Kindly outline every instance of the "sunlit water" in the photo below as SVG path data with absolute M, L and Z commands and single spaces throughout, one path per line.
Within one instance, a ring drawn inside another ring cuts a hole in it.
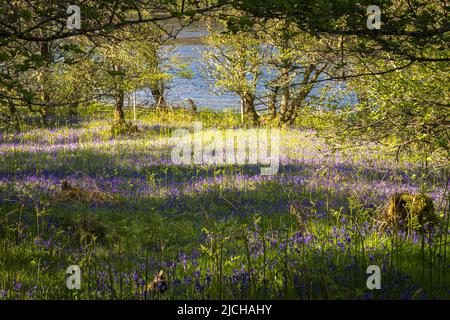
M 200 108 L 204 107 L 214 109 L 219 109 L 230 108 L 237 109 L 240 105 L 240 101 L 238 96 L 230 92 L 223 92 L 219 93 L 213 86 L 214 81 L 207 76 L 205 70 L 205 66 L 202 59 L 202 52 L 206 49 L 204 44 L 184 44 L 177 46 L 173 52 L 184 63 L 188 63 L 189 67 L 192 72 L 192 78 L 188 79 L 179 77 L 175 77 L 170 81 L 168 93 L 167 97 L 170 102 L 176 104 L 182 103 L 187 99 L 192 99 Z

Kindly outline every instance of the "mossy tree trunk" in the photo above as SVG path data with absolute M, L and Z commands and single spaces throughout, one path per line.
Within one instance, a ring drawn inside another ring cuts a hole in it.
M 275 119 L 277 115 L 277 107 L 276 105 L 278 93 L 278 88 L 274 88 L 270 97 L 270 100 L 268 104 L 269 113 L 272 119 Z
M 18 112 L 15 104 L 13 100 L 12 99 L 8 99 L 8 105 L 9 111 L 10 117 L 9 115 L 10 121 L 10 125 L 17 130 L 19 130 L 19 121 L 20 121 Z
M 289 76 L 289 70 L 286 66 L 282 69 L 281 84 L 282 84 L 281 89 L 281 93 L 280 112 L 281 114 L 285 114 L 290 110 L 288 110 L 290 106 L 290 97 Z
M 243 108 L 244 122 L 253 125 L 258 125 L 260 121 L 259 116 L 255 109 L 254 100 L 254 96 L 251 94 L 245 94 L 241 97 Z
M 158 80 L 153 83 L 151 83 L 150 88 L 152 95 L 156 102 L 156 105 L 159 107 L 163 107 L 167 106 L 166 100 L 164 96 L 164 83 L 160 80 Z
M 307 98 L 313 89 L 316 81 L 321 73 L 324 71 L 327 66 L 327 63 L 320 67 L 316 65 L 311 64 L 309 67 L 305 68 L 305 71 L 303 75 L 303 80 L 300 84 L 299 89 L 293 97 L 289 97 L 289 101 L 284 106 L 282 105 L 280 109 L 280 125 L 292 125 L 296 119 L 302 106 L 304 106 Z
M 42 108 L 41 114 L 43 123 L 46 124 L 49 116 L 54 114 L 54 109 L 51 105 L 51 99 L 49 93 L 49 81 L 51 69 L 50 71 L 50 65 L 52 61 L 51 54 L 50 41 L 43 41 L 40 45 L 40 54 L 42 58 L 45 65 L 42 72 L 41 82 L 42 98 L 42 102 L 45 104 Z
M 124 91 L 119 89 L 115 97 L 114 119 L 114 121 L 118 123 L 120 122 L 124 122 L 125 120 L 125 116 L 123 108 L 124 108 Z

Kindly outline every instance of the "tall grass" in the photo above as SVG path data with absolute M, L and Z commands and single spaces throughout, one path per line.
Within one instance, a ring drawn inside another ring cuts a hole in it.
M 90 119 L 74 124 L 59 123 L 52 128 L 34 128 L 18 134 L 3 134 L 0 148 L 0 299 L 202 299 L 223 298 L 354 299 L 381 298 L 398 299 L 449 298 L 450 282 L 447 247 L 449 227 L 446 170 L 435 170 L 422 178 L 422 166 L 407 158 L 395 163 L 389 150 L 376 145 L 340 152 L 329 146 L 314 130 L 293 128 L 282 130 L 281 164 L 279 173 L 272 177 L 259 176 L 259 167 L 253 165 L 237 166 L 174 166 L 170 160 L 170 151 L 175 142 L 171 134 L 177 127 L 191 128 L 193 121 L 202 121 L 204 127 L 224 129 L 239 126 L 239 116 L 229 112 L 225 114 L 203 111 L 197 114 L 181 111 L 167 112 L 140 112 L 138 120 L 140 131 L 138 135 L 111 137 L 108 123 L 92 113 L 83 116 Z M 420 192 L 425 189 L 433 197 L 440 220 L 435 232 L 430 235 L 412 232 L 380 232 L 375 227 L 376 210 L 396 191 Z M 66 286 L 66 268 L 74 263 L 82 269 L 82 290 L 69 290 Z M 105 197 L 73 198 L 61 197 L 60 187 L 62 179 L 89 194 L 97 192 Z M 370 290 L 366 288 L 367 267 L 373 264 L 382 268 L 382 290 Z M 164 292 L 144 290 L 161 269 L 166 276 L 168 290 Z M 294 202 L 301 209 L 302 221 L 290 208 Z

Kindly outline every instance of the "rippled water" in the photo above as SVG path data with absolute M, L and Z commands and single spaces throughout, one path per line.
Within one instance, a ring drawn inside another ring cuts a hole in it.
M 177 55 L 184 63 L 188 63 L 193 75 L 192 79 L 188 79 L 176 77 L 171 80 L 169 84 L 168 100 L 176 104 L 184 101 L 189 98 L 193 100 L 200 107 L 207 107 L 213 109 L 220 109 L 229 108 L 238 109 L 240 105 L 239 97 L 232 93 L 214 94 L 211 85 L 213 83 L 212 79 L 209 79 L 205 73 L 202 58 L 202 51 L 205 50 L 205 46 L 201 44 L 185 44 L 177 46 L 173 53 Z

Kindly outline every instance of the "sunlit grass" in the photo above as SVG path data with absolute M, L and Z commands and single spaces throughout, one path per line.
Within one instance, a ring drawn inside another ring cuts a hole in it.
M 224 115 L 207 111 L 196 114 L 183 111 L 140 113 L 138 119 L 140 133 L 132 136 L 111 137 L 110 121 L 93 119 L 71 125 L 64 124 L 52 129 L 40 128 L 17 135 L 3 135 L 0 147 L 0 240 L 0 298 L 15 299 L 80 298 L 84 299 L 203 298 L 300 298 L 304 299 L 379 298 L 407 299 L 416 298 L 448 298 L 450 285 L 447 251 L 448 217 L 442 215 L 439 232 L 422 240 L 422 234 L 390 234 L 376 231 L 374 220 L 377 208 L 394 192 L 404 190 L 416 193 L 426 191 L 434 198 L 439 215 L 447 203 L 442 201 L 445 181 L 442 171 L 423 176 L 424 168 L 405 158 L 397 163 L 388 149 L 376 145 L 340 150 L 334 149 L 312 130 L 284 128 L 281 133 L 281 165 L 278 174 L 272 177 L 260 177 L 258 165 L 176 166 L 170 160 L 171 149 L 177 141 L 171 136 L 175 128 L 192 129 L 192 121 L 202 121 L 204 128 L 226 129 L 239 126 L 239 115 L 229 113 Z M 107 196 L 99 201 L 58 198 L 62 179 L 88 192 L 100 191 Z M 73 263 L 82 268 L 82 291 L 71 291 L 66 288 L 65 269 Z M 379 265 L 383 271 L 381 291 L 371 291 L 366 288 L 366 267 L 372 264 Z M 146 292 L 144 288 L 159 270 L 165 270 L 169 290 L 164 293 Z M 299 203 L 306 220 L 300 223 L 289 208 L 293 202 Z

